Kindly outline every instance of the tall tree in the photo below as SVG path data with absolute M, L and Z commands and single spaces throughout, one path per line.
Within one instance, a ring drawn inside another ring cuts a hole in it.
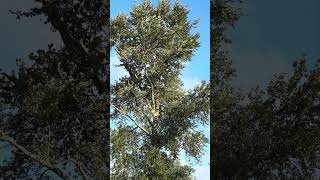
M 11 159 L 0 166 L 0 176 L 6 179 L 13 179 L 33 177 L 39 179 L 80 179 L 109 179 L 109 128 L 108 102 L 109 96 L 108 90 L 109 78 L 108 66 L 109 46 L 108 30 L 109 20 L 109 4 L 101 0 L 75 0 L 71 1 L 55 0 L 35 0 L 37 6 L 26 11 L 11 12 L 16 14 L 17 18 L 39 16 L 45 17 L 45 24 L 50 24 L 53 31 L 59 32 L 64 45 L 57 50 L 51 43 L 47 49 L 41 49 L 29 55 L 30 62 L 26 63 L 17 59 L 18 73 L 9 74 L 2 72 L 0 76 L 0 102 L 1 106 L 0 133 L 0 141 L 10 145 Z
M 122 14 L 118 15 L 111 23 L 111 41 L 118 55 L 121 62 L 120 66 L 127 70 L 129 75 L 122 78 L 111 87 L 111 106 L 113 107 L 112 118 L 117 127 L 111 132 L 111 154 L 112 162 L 111 179 L 191 179 L 192 168 L 180 165 L 178 157 L 180 151 L 184 150 L 189 157 L 199 159 L 203 148 L 207 140 L 201 132 L 195 130 L 198 124 L 208 124 L 209 98 L 209 88 L 205 83 L 187 92 L 183 90 L 180 75 L 185 63 L 191 59 L 194 52 L 199 46 L 198 39 L 200 34 L 191 34 L 191 30 L 197 24 L 188 20 L 189 10 L 178 2 L 171 5 L 168 0 L 161 0 L 155 7 L 149 0 L 145 0 L 140 4 L 136 4 L 132 9 L 129 16 Z

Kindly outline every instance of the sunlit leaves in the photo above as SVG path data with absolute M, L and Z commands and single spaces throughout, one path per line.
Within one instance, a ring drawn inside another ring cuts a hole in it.
M 154 177 L 161 179 L 188 179 L 191 174 L 191 168 L 179 165 L 178 155 L 181 150 L 187 150 L 190 157 L 197 158 L 201 155 L 204 145 L 207 141 L 203 134 L 198 132 L 189 133 L 200 124 L 208 124 L 209 98 L 209 86 L 205 83 L 186 93 L 182 88 L 182 82 L 180 78 L 181 71 L 184 67 L 186 62 L 191 60 L 193 54 L 199 46 L 199 34 L 192 34 L 191 30 L 197 24 L 188 20 L 189 10 L 178 2 L 171 4 L 168 0 L 160 1 L 155 7 L 150 1 L 146 0 L 139 4 L 134 5 L 129 15 L 119 14 L 111 23 L 111 42 L 119 56 L 120 66 L 126 69 L 129 75 L 118 80 L 111 88 L 111 103 L 120 110 L 114 110 L 113 117 L 118 126 L 111 136 L 121 137 L 125 140 L 131 135 L 124 131 L 120 131 L 124 121 L 124 112 L 146 129 L 149 133 L 134 125 L 132 131 L 138 136 L 131 136 L 139 139 L 139 143 L 131 146 L 142 156 L 138 159 L 127 159 L 130 154 L 126 151 L 132 147 L 120 146 L 121 141 L 113 140 L 111 145 L 121 148 L 121 153 L 126 152 L 122 157 L 116 155 L 112 178 L 117 179 L 123 170 L 125 162 L 128 167 L 135 167 L 127 172 L 127 178 L 150 179 Z

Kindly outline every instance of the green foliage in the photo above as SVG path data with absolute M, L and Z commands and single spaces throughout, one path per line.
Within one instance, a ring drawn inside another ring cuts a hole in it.
M 157 6 L 153 6 L 151 2 L 147 0 L 132 8 L 129 16 L 122 14 L 118 15 L 111 23 L 111 42 L 118 54 L 122 66 L 130 75 L 122 78 L 111 87 L 111 103 L 114 108 L 112 115 L 114 122 L 120 125 L 112 133 L 111 145 L 113 166 L 111 179 L 117 179 L 123 177 L 127 179 L 182 179 L 191 178 L 191 167 L 181 166 L 178 162 L 178 155 L 181 150 L 185 150 L 190 157 L 199 158 L 202 152 L 202 148 L 207 141 L 203 134 L 194 130 L 199 123 L 208 124 L 209 90 L 208 85 L 204 83 L 189 92 L 183 91 L 180 75 L 185 63 L 190 60 L 194 52 L 199 46 L 198 39 L 200 34 L 191 34 L 191 30 L 197 23 L 188 21 L 188 10 L 178 2 L 171 5 L 169 1 L 159 1 Z M 123 143 L 120 138 L 129 141 L 124 145 L 118 145 Z M 127 120 L 134 122 L 129 124 Z

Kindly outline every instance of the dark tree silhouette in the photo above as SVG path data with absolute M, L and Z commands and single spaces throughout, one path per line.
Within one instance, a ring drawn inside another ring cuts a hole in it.
M 315 178 L 315 171 L 320 168 L 319 148 L 320 122 L 319 117 L 320 67 L 318 62 L 313 70 L 308 71 L 305 64 L 306 60 L 303 58 L 292 65 L 294 68 L 292 75 L 279 74 L 271 81 L 266 92 L 256 88 L 248 95 L 248 102 L 244 103 L 240 101 L 229 109 L 219 121 L 219 137 L 218 144 L 220 151 L 217 169 L 220 179 L 246 179 L 250 178 L 261 179 L 310 179 Z
M 307 69 L 305 56 L 294 63 L 292 75 L 280 74 L 274 77 L 265 91 L 255 87 L 249 94 L 244 94 L 232 88 L 229 81 L 234 75 L 226 49 L 226 44 L 231 43 L 225 34 L 227 27 L 233 27 L 241 15 L 237 5 L 242 1 L 212 0 L 211 5 L 211 44 L 211 144 L 211 156 L 212 176 L 216 179 L 318 179 L 316 172 L 320 166 L 319 144 L 320 124 L 319 116 L 320 66 L 318 62 L 312 70 Z
M 210 78 L 210 117 L 211 155 L 211 174 L 216 180 L 220 174 L 218 166 L 221 162 L 220 157 L 220 148 L 217 143 L 220 142 L 220 135 L 219 128 L 222 127 L 222 120 L 223 113 L 228 111 L 230 107 L 234 106 L 237 101 L 238 95 L 233 89 L 229 82 L 235 75 L 235 71 L 232 67 L 232 61 L 228 56 L 228 52 L 226 46 L 232 42 L 226 33 L 227 28 L 235 28 L 235 23 L 239 20 L 241 13 L 239 6 L 242 1 L 238 0 L 233 1 L 227 0 L 211 0 L 210 5 L 211 31 L 210 29 L 211 37 L 210 71 L 211 69 Z
M 108 36 L 109 16 L 109 5 L 107 1 L 97 0 L 90 1 L 86 0 L 73 1 L 53 0 L 34 0 L 39 5 L 27 11 L 11 11 L 18 19 L 22 17 L 45 16 L 45 24 L 49 23 L 54 31 L 58 31 L 64 44 L 60 49 L 54 48 L 53 44 L 49 44 L 47 49 L 41 49 L 29 55 L 30 63 L 26 64 L 21 60 L 17 60 L 18 73 L 9 74 L 2 72 L 0 76 L 0 117 L 0 141 L 10 145 L 7 150 L 11 150 L 9 161 L 0 166 L 0 176 L 7 179 L 34 177 L 38 179 L 49 179 L 54 178 L 71 179 L 75 178 L 90 179 L 105 179 L 109 178 L 109 80 L 109 40 Z

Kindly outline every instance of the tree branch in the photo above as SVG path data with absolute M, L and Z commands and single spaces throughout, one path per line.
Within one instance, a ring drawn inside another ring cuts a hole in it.
M 152 129 L 153 131 L 155 127 L 156 129 L 159 123 L 158 119 L 160 111 L 159 109 L 160 101 L 159 96 L 156 96 L 155 93 L 153 82 L 150 78 L 147 72 L 147 69 L 145 68 L 147 80 L 149 81 L 151 88 L 151 93 L 152 103 L 151 107 L 152 106 L 150 110 L 151 110 L 152 116 Z
M 134 112 L 141 120 L 144 119 L 145 118 L 146 119 L 148 119 L 147 120 L 150 125 L 151 129 L 153 127 L 153 123 L 152 122 L 148 117 L 146 118 L 144 115 L 144 118 L 143 117 L 143 115 L 137 111 L 134 110 Z
M 82 53 L 82 55 L 87 56 L 88 54 L 88 49 L 82 44 L 81 40 L 77 39 L 76 38 L 72 36 L 72 33 L 64 22 L 60 21 L 59 21 L 58 17 L 59 18 L 62 16 L 58 12 L 59 7 L 54 6 L 56 5 L 51 4 L 47 6 L 51 8 L 48 8 L 47 11 L 47 15 L 50 20 L 51 24 L 59 33 L 66 47 L 71 50 L 72 49 L 74 49 Z
M 110 105 L 113 107 L 124 116 L 126 117 L 135 123 L 136 127 L 137 126 L 142 130 L 148 135 L 150 135 L 150 134 L 142 125 L 127 114 L 128 113 L 123 110 L 119 108 L 112 104 Z
M 15 140 L 9 137 L 5 136 L 0 136 L 0 141 L 4 141 L 7 142 L 12 145 L 19 150 L 23 152 L 23 154 L 29 157 L 36 162 L 39 163 L 47 168 L 62 178 L 62 179 L 66 180 L 70 180 L 72 179 L 68 176 L 62 171 L 56 167 L 54 166 L 49 162 L 42 159 L 36 155 L 32 153 L 26 149 L 22 146 L 18 144 L 17 144 Z

